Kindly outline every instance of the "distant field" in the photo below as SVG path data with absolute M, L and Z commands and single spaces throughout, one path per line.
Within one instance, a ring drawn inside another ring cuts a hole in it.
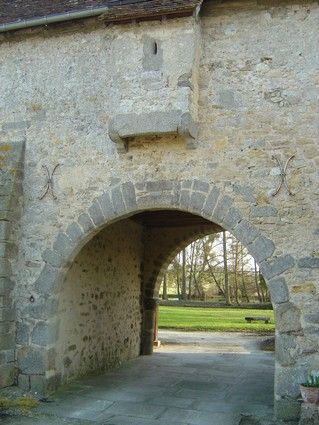
M 178 307 L 159 306 L 159 329 L 175 329 L 189 331 L 209 331 L 232 332 L 267 332 L 275 330 L 274 316 L 274 312 L 271 310 L 219 308 Z M 267 316 L 271 318 L 271 322 L 267 324 L 260 322 L 247 323 L 244 318 L 248 316 Z

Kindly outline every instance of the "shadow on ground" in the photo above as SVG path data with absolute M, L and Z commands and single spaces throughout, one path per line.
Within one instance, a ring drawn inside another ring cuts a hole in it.
M 43 403 L 32 413 L 32 417 L 3 417 L 0 422 L 4 425 L 52 425 L 63 424 L 148 425 L 246 425 L 275 424 L 271 421 L 273 410 L 273 388 L 274 358 L 273 353 L 258 351 L 258 344 L 253 339 L 231 335 L 224 338 L 219 334 L 209 342 L 201 339 L 203 334 L 185 336 L 180 333 L 179 339 L 188 338 L 188 342 L 176 343 L 176 333 L 172 335 L 163 332 L 164 346 L 156 351 L 153 356 L 140 357 L 117 369 L 99 376 L 93 376 L 77 380 L 61 389 L 52 399 L 52 403 Z M 235 348 L 230 351 L 232 337 Z

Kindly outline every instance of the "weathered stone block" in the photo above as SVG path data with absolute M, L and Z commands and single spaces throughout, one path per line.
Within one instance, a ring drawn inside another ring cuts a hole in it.
M 233 229 L 233 233 L 236 238 L 242 242 L 246 246 L 250 244 L 259 236 L 260 236 L 260 232 L 251 224 L 245 220 L 243 220 Z
M 8 238 L 9 230 L 9 225 L 8 221 L 1 221 L 0 219 L 0 240 L 6 240 Z
M 83 231 L 79 224 L 75 222 L 72 222 L 67 228 L 65 232 L 66 234 L 72 242 L 76 243 L 77 242 L 83 237 Z
M 276 333 L 276 359 L 280 364 L 282 366 L 290 366 L 295 365 L 296 359 L 299 354 L 295 336 L 290 334 Z
M 17 340 L 17 344 L 24 345 L 25 345 L 29 344 L 30 330 L 30 326 L 28 325 L 24 322 L 17 321 L 16 326 L 16 330 L 17 334 L 16 335 Z
M 286 422 L 298 419 L 300 415 L 300 402 L 297 401 L 292 399 L 282 399 L 278 400 L 275 400 L 275 417 L 279 420 Z
M 4 258 L 0 258 L 0 278 L 5 278 L 10 276 L 11 274 L 11 267 L 9 262 L 8 259 Z
M 50 294 L 54 293 L 59 290 L 58 274 L 57 269 L 52 267 L 52 266 L 47 263 L 42 270 L 36 282 L 35 283 L 35 287 L 36 291 L 41 292 L 39 293 Z
M 5 321 L 14 321 L 15 319 L 16 314 L 15 310 L 13 306 L 11 308 L 11 306 L 7 308 L 1 308 L 0 311 L 0 320 Z
M 8 248 L 8 243 L 6 242 L 0 242 L 0 257 L 4 258 L 7 254 Z
M 192 192 L 191 194 L 190 203 L 192 207 L 195 211 L 201 212 L 202 209 L 205 201 L 206 199 L 206 195 L 200 192 Z
M 102 210 L 98 202 L 96 200 L 89 209 L 89 214 L 94 224 L 94 225 L 98 227 L 102 225 L 105 221 L 104 214 L 103 216 Z
M 21 313 L 21 318 L 47 319 L 52 316 L 56 313 L 58 305 L 58 300 L 55 298 L 49 298 L 45 299 L 39 298 L 41 299 L 36 299 L 34 303 L 31 303 L 24 308 Z
M 188 190 L 192 188 L 193 182 L 192 180 L 184 180 L 183 182 L 182 180 L 181 188 L 184 189 L 188 189 Z
M 319 406 L 314 404 L 306 403 L 302 403 L 301 408 L 300 420 L 299 425 L 319 425 Z
M 106 220 L 108 220 L 113 217 L 115 216 L 114 208 L 112 203 L 111 198 L 108 192 L 104 192 L 101 196 L 98 197 L 98 201 L 101 207 L 101 209 Z
M 121 145 L 128 139 L 135 137 L 142 137 L 154 135 L 160 136 L 170 134 L 178 134 L 192 138 L 196 138 L 198 131 L 190 113 L 185 113 L 180 110 L 173 110 L 169 111 L 160 111 L 138 114 L 131 113 L 116 115 L 111 121 L 109 127 L 109 136 L 114 143 L 118 143 Z
M 260 263 L 268 258 L 272 256 L 275 250 L 275 246 L 273 242 L 269 239 L 263 236 L 258 236 L 254 241 L 249 247 L 249 250 L 251 254 L 256 260 L 259 264 Z
M 6 363 L 11 363 L 15 362 L 16 358 L 15 360 L 15 348 L 8 350 L 4 350 L 5 359 Z
M 215 208 L 213 213 L 213 217 L 218 223 L 222 224 L 225 216 L 229 211 L 233 203 L 233 201 L 230 197 L 226 195 L 227 196 L 220 197 Z
M 121 188 L 120 186 L 113 188 L 112 191 L 111 197 L 114 210 L 115 213 L 118 214 L 122 213 L 126 211 L 126 207 L 124 202 L 122 193 Z
M 48 346 L 56 342 L 56 328 L 54 323 L 52 322 L 40 322 L 36 324 L 31 333 L 31 343 L 43 347 Z
M 280 277 L 281 278 L 275 278 L 268 281 L 268 285 L 270 292 L 271 296 L 271 300 L 273 304 L 285 303 L 285 302 L 289 301 L 289 294 L 286 282 L 284 278 Z
M 160 180 L 158 181 L 147 181 L 146 184 L 146 190 L 149 192 L 157 192 L 168 191 L 173 190 L 175 186 L 175 182 L 170 180 L 169 181 L 165 180 Z
M 279 257 L 278 257 L 270 261 L 267 261 L 267 260 L 260 264 L 260 268 L 262 273 L 266 279 L 270 279 L 281 274 L 286 271 L 293 267 L 295 263 L 295 261 L 291 255 L 287 255 Z
M 213 188 L 209 193 L 207 196 L 206 201 L 204 205 L 203 211 L 209 216 L 212 216 L 214 208 L 216 206 L 220 191 L 218 188 Z
M 230 208 L 226 214 L 223 218 L 223 224 L 226 230 L 227 230 L 231 231 L 242 219 L 242 217 L 239 211 L 234 208 Z
M 301 326 L 300 319 L 301 314 L 299 309 L 291 303 L 287 302 L 287 303 L 280 304 L 276 306 L 275 311 L 277 328 L 278 332 L 288 332 L 297 331 L 301 330 Z
M 29 375 L 25 375 L 20 373 L 18 376 L 18 387 L 23 390 L 28 391 L 30 390 L 30 379 Z
M 193 191 L 198 191 L 202 192 L 206 194 L 209 190 L 209 184 L 206 182 L 198 180 L 194 180 L 193 185 Z
M 14 348 L 15 346 L 15 334 L 16 333 L 12 332 L 2 335 L 1 334 L 0 343 L 0 350 L 9 350 Z
M 127 183 L 122 184 L 122 192 L 124 201 L 127 208 L 128 209 L 133 209 L 137 207 L 136 197 L 134 184 L 130 182 L 125 182 Z
M 235 192 L 240 194 L 244 200 L 244 201 L 252 203 L 255 203 L 256 201 L 256 197 L 254 193 L 254 189 L 250 186 L 248 186 L 237 182 L 232 185 L 232 186 Z
M 22 373 L 23 374 L 43 374 L 45 371 L 44 355 L 44 351 L 30 346 L 28 347 L 24 347 L 18 350 L 18 366 Z
M 10 293 L 14 286 L 14 283 L 8 278 L 0 278 L 0 296 L 3 295 L 7 295 Z
M 43 395 L 46 393 L 47 385 L 47 380 L 45 376 L 46 375 L 30 375 L 30 389 L 34 392 L 35 392 L 39 395 Z
M 189 190 L 181 190 L 180 195 L 179 203 L 180 203 L 181 208 L 187 210 L 189 208 L 190 202 L 190 197 L 191 195 Z
M 42 259 L 47 263 L 54 267 L 61 267 L 63 262 L 61 255 L 57 252 L 53 250 L 47 249 L 42 253 Z
M 11 362 L 11 364 L 0 365 L 0 388 L 2 388 L 14 385 L 16 379 L 17 373 L 17 369 L 15 364 Z
M 308 313 L 303 315 L 304 320 L 309 323 L 318 324 L 319 326 L 319 313 L 315 312 L 317 313 Z
M 251 216 L 254 218 L 273 217 L 277 216 L 278 214 L 278 210 L 275 208 L 269 205 L 265 205 L 263 206 L 259 205 L 257 206 L 253 206 L 251 209 Z
M 72 242 L 65 233 L 59 233 L 53 245 L 53 249 L 62 257 L 66 259 L 70 256 L 74 248 L 74 244 Z
M 305 257 L 298 260 L 298 266 L 301 268 L 319 268 L 319 257 Z
M 14 324 L 12 322 L 6 321 L 0 321 L 0 336 L 7 334 L 12 333 L 14 329 Z
M 94 224 L 90 216 L 86 213 L 82 213 L 79 217 L 78 219 L 78 223 L 81 227 L 83 230 L 84 234 L 89 233 L 91 230 L 95 228 Z

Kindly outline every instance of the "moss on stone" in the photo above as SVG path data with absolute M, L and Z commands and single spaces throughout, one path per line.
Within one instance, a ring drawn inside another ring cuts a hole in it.
M 6 398 L 0 398 L 0 412 L 3 411 L 15 409 L 28 410 L 32 409 L 38 406 L 39 402 L 36 400 L 32 398 L 25 397 L 25 398 L 12 399 Z

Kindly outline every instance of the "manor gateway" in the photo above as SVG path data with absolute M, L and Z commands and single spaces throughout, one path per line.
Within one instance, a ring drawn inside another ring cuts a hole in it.
M 0 26 L 0 328 L 0 387 L 16 384 L 23 388 L 43 392 L 56 388 L 69 377 L 112 366 L 139 355 L 152 353 L 155 300 L 163 272 L 176 253 L 197 237 L 226 229 L 242 242 L 257 261 L 269 287 L 276 316 L 275 410 L 278 418 L 293 419 L 299 415 L 299 385 L 311 370 L 319 370 L 319 278 L 318 167 L 319 1 L 210 0 L 158 1 L 16 1 L 1 1 Z

